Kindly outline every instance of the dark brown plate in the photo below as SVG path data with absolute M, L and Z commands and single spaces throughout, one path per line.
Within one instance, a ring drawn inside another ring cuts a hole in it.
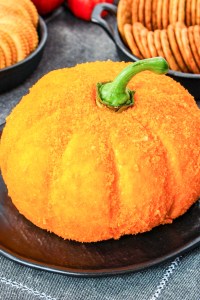
M 20 215 L 8 196 L 6 187 L 0 175 L 0 253 L 10 259 L 24 265 L 48 271 L 70 275 L 81 276 L 94 276 L 111 275 L 136 271 L 155 265 L 193 248 L 200 244 L 200 201 L 193 205 L 187 213 L 176 220 L 170 225 L 159 226 L 151 231 L 143 234 L 139 234 L 135 236 L 125 236 L 118 240 L 111 240 L 95 243 L 81 243 L 70 241 L 66 241 L 53 234 L 47 232 L 35 226 L 21 215 Z

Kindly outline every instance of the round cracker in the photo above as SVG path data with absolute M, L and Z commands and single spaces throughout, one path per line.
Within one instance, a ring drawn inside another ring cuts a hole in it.
M 21 20 L 12 16 L 7 16 L 3 18 L 0 18 L 0 24 L 2 24 L 6 27 L 9 26 L 14 29 L 14 32 L 19 33 L 19 35 L 23 36 L 23 41 L 25 54 L 26 56 L 30 53 L 30 49 L 28 41 L 28 31 L 26 31 L 26 29 L 22 24 L 22 26 L 20 25 L 21 21 Z
M 148 47 L 151 54 L 151 57 L 155 57 L 159 56 L 159 55 L 156 49 L 154 41 L 154 33 L 152 31 L 148 31 L 147 38 Z
M 190 70 L 188 64 L 187 65 L 187 60 L 185 58 L 183 46 L 182 42 L 181 33 L 181 29 L 185 27 L 183 23 L 179 22 L 177 22 L 174 26 L 174 30 L 176 38 L 177 43 L 179 48 L 179 50 L 182 56 L 184 62 L 188 69 L 189 70 Z
M 35 27 L 37 27 L 39 19 L 39 15 L 37 10 L 35 6 L 32 1 L 28 0 L 21 0 L 19 1 L 18 1 L 26 10 L 29 14 L 32 22 Z
M 145 26 L 150 30 L 152 30 L 152 21 L 151 23 L 152 17 L 152 0 L 146 0 L 145 5 Z
M 135 41 L 142 56 L 143 57 L 145 57 L 145 50 L 142 43 L 141 38 L 141 30 L 145 27 L 141 24 L 143 23 L 137 22 L 135 22 L 132 26 L 133 30 L 133 34 Z
M 196 23 L 196 6 L 197 8 L 196 4 L 197 6 L 197 1 L 196 0 L 192 0 L 191 3 L 191 25 L 195 25 Z
M 182 28 L 186 28 L 186 27 L 185 23 L 181 22 L 176 22 L 174 25 L 174 26 L 182 29 Z
M 11 49 L 12 60 L 12 64 L 16 63 L 17 61 L 17 51 L 14 41 L 10 35 L 8 33 L 1 30 L 0 29 L 0 34 L 1 38 L 3 35 L 3 37 L 7 42 L 9 45 L 10 51 Z
M 138 14 L 139 22 L 141 22 L 144 26 L 145 22 L 145 9 L 144 11 L 145 4 L 145 0 L 139 0 L 139 9 Z
M 0 19 L 0 23 L 3 22 L 3 23 L 16 24 L 16 26 L 23 34 L 26 39 L 27 43 L 27 55 L 33 51 L 37 47 L 38 43 L 38 35 L 36 29 L 32 23 L 28 20 L 23 17 L 21 18 L 16 17 L 18 16 L 9 15 Z
M 152 29 L 155 30 L 158 28 L 157 25 L 157 18 L 156 14 L 157 6 L 157 1 L 159 0 L 153 0 L 152 5 Z
M 170 24 L 175 24 L 178 20 L 178 8 L 179 0 L 170 0 Z
M 0 69 L 2 69 L 6 67 L 6 62 L 4 52 L 2 48 L 1 47 L 0 45 Z
M 13 9 L 16 10 L 21 13 L 24 17 L 25 18 L 29 20 L 30 22 L 31 20 L 31 18 L 29 14 L 20 3 L 21 2 L 17 2 L 12 0 L 1 0 L 1 4 L 2 4 L 13 10 Z
M 32 2 L 33 1 L 27 0 L 20 0 L 16 1 L 12 0 L 1 0 L 1 3 L 8 6 L 10 8 L 17 10 L 21 13 L 23 14 L 23 16 L 31 21 L 36 28 L 38 23 L 39 17 L 37 10 L 35 6 Z
M 148 32 L 147 28 L 143 28 L 145 29 L 142 29 L 140 35 L 141 33 L 141 42 L 142 42 L 145 53 L 145 58 L 151 58 L 151 54 L 148 46 L 147 37 Z
M 158 55 L 164 58 L 165 58 L 164 52 L 163 51 L 161 43 L 161 38 L 160 34 L 161 30 L 158 29 L 154 31 L 154 42 Z
M 186 0 L 179 0 L 178 11 L 178 20 L 179 22 L 183 22 L 184 24 L 185 20 L 186 4 Z
M 28 44 L 29 42 L 30 53 L 34 51 L 37 47 L 39 42 L 38 34 L 35 27 L 31 24 L 28 24 L 30 25 L 26 27 L 27 34 Z
M 172 24 L 168 25 L 167 30 L 168 38 L 170 46 L 174 56 L 175 57 L 181 71 L 183 72 L 187 72 L 189 71 L 182 57 L 182 55 L 179 49 L 175 34 L 174 28 Z
M 172 21 L 172 14 L 173 4 L 173 0 L 170 0 L 169 9 L 169 22 L 171 25 Z
M 28 20 L 20 20 L 20 28 L 23 29 L 24 37 L 25 35 L 28 42 L 29 48 L 29 53 L 33 52 L 36 48 L 38 45 L 39 40 L 38 35 L 38 34 L 34 25 Z
M 197 5 L 196 18 L 196 24 L 199 25 L 200 25 L 200 0 L 197 0 Z
M 127 24 L 131 24 L 132 17 L 132 13 L 131 8 L 132 0 L 120 0 L 118 5 L 117 14 L 117 23 L 118 29 L 123 40 L 124 40 L 125 43 L 126 41 L 124 34 L 124 25 Z
M 200 27 L 199 25 L 195 25 L 193 28 L 193 32 L 195 45 L 196 46 L 198 55 L 200 55 Z
M 127 43 L 131 51 L 136 57 L 141 58 L 142 58 L 142 56 L 135 41 L 132 30 L 132 25 L 130 24 L 125 24 L 124 27 L 124 31 L 125 37 L 127 41 Z
M 157 5 L 156 16 L 157 14 L 157 27 L 158 29 L 162 29 L 162 2 L 163 2 L 162 0 L 158 0 Z
M 167 31 L 168 30 L 164 29 L 160 31 L 161 42 L 162 48 L 166 59 L 169 64 L 169 65 L 171 69 L 176 71 L 180 71 L 180 69 L 175 59 L 171 50 L 170 45 L 168 39 Z
M 12 7 L 4 3 L 1 3 L 1 0 L 0 3 L 0 18 L 4 17 L 4 18 L 11 15 L 18 17 L 19 19 L 23 18 L 27 18 L 23 16 L 25 15 L 24 14 L 23 11 L 19 10 L 15 7 Z
M 29 53 L 33 52 L 36 48 L 38 45 L 39 40 L 38 35 L 36 29 L 32 23 L 28 22 L 24 22 L 20 21 L 20 26 L 22 30 L 23 27 L 23 33 L 27 40 L 29 48 Z
M 191 4 L 192 0 L 187 0 L 186 3 L 186 25 L 189 26 L 191 25 Z
M 27 43 L 26 39 L 21 32 L 21 31 L 18 30 L 14 24 L 2 23 L 0 23 L 0 29 L 5 32 L 9 34 L 14 41 L 17 51 L 17 62 L 24 59 L 27 55 L 27 51 L 26 44 Z
M 162 13 L 162 26 L 165 30 L 166 29 L 169 23 L 169 8 L 170 0 L 163 0 Z
M 11 66 L 13 62 L 12 57 L 12 49 L 10 47 L 8 40 L 6 38 L 6 34 L 2 32 L 0 32 L 0 44 L 3 51 L 4 52 L 5 60 L 6 67 Z
M 185 59 L 186 59 L 190 70 L 194 73 L 197 74 L 199 74 L 200 71 L 194 59 L 190 46 L 188 36 L 188 32 L 187 28 L 183 28 L 181 31 L 182 45 L 183 43 L 184 51 Z
M 139 7 L 139 0 L 132 0 L 132 4 L 131 8 L 132 12 L 132 24 L 139 21 L 138 15 Z
M 191 26 L 189 27 L 188 28 L 188 36 L 191 50 L 194 58 L 197 65 L 198 66 L 200 66 L 200 51 L 199 53 L 195 43 L 194 36 L 194 28 L 195 27 Z M 199 38 L 200 40 L 200 37 Z

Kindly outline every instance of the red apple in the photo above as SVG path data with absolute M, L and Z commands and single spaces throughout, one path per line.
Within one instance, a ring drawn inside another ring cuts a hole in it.
M 37 9 L 39 14 L 44 15 L 48 14 L 50 13 L 61 5 L 64 1 L 65 0 L 32 0 L 32 1 L 35 5 Z
M 66 3 L 67 3 L 69 8 L 76 17 L 89 21 L 91 20 L 91 15 L 93 10 L 95 6 L 96 5 L 103 2 L 112 3 L 113 3 L 114 0 L 67 0 Z

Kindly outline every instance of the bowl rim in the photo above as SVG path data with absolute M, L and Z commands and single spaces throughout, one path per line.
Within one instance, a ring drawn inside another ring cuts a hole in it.
M 115 22 L 114 27 L 114 32 L 113 30 L 114 35 L 114 39 L 115 43 L 118 47 L 126 56 L 134 61 L 139 61 L 140 59 L 131 53 L 129 49 L 127 48 L 125 44 L 122 40 L 117 26 L 117 22 Z M 179 71 L 175 71 L 171 69 L 170 68 L 167 74 L 178 77 L 193 79 L 200 79 L 200 74 L 188 73 L 181 72 Z
M 12 70 L 28 62 L 29 61 L 39 53 L 43 48 L 46 42 L 48 34 L 47 31 L 47 27 L 45 22 L 39 15 L 39 18 L 37 30 L 41 31 L 40 32 L 39 34 L 40 34 L 39 42 L 37 48 L 29 55 L 24 59 L 14 64 L 4 68 L 0 69 L 0 74 L 1 74 L 7 71 Z

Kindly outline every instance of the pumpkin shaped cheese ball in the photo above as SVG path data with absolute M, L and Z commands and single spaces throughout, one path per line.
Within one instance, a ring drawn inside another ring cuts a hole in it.
M 0 148 L 1 171 L 10 196 L 20 213 L 36 225 L 58 235 L 63 238 L 84 242 L 95 242 L 112 238 L 117 239 L 124 234 L 135 234 L 147 231 L 161 224 L 171 223 L 173 219 L 185 213 L 200 195 L 200 112 L 193 98 L 181 85 L 165 75 L 159 75 L 167 72 L 168 66 L 164 59 L 158 57 L 133 63 L 115 62 L 97 62 L 81 64 L 74 67 L 53 71 L 46 75 L 35 84 L 28 93 L 14 109 L 8 118 L 2 136 Z

